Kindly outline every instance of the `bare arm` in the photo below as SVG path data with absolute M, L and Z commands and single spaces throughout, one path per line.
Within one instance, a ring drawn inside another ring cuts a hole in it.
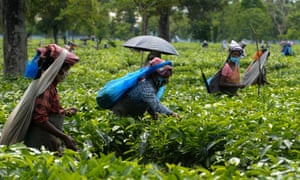
M 230 83 L 226 82 L 226 78 L 227 77 L 221 76 L 220 80 L 220 84 L 218 84 L 222 87 L 232 87 L 243 88 L 246 86 L 240 83 L 236 84 L 234 83 Z
M 65 143 L 67 147 L 68 148 L 76 151 L 77 149 L 75 142 L 73 139 L 65 134 L 60 130 L 56 128 L 53 124 L 48 121 L 47 121 L 40 123 L 36 122 L 35 124 L 42 128 L 53 135 L 63 140 Z

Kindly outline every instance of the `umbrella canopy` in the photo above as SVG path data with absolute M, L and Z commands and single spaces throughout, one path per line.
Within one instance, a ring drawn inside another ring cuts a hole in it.
M 154 51 L 162 53 L 162 54 L 179 55 L 176 49 L 167 41 L 159 37 L 148 35 L 143 35 L 141 36 L 137 36 L 130 39 L 123 44 L 124 47 L 126 47 L 142 51 Z

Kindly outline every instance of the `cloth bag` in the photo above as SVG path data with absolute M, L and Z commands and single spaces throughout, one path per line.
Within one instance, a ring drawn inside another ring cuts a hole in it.
M 252 66 L 246 69 L 249 69 L 243 75 L 242 80 L 242 84 L 246 85 L 244 86 L 249 86 L 253 84 L 257 79 L 259 76 L 263 68 L 267 62 L 267 58 L 268 58 L 269 51 L 265 51 L 258 60 L 253 63 L 249 66 Z
M 221 75 L 221 71 L 223 70 L 219 70 L 218 72 L 207 80 L 209 90 L 207 91 L 210 93 L 215 93 L 220 92 L 220 88 L 219 86 Z

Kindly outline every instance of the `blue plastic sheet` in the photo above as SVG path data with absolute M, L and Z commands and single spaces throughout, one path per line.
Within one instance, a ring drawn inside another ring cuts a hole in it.
M 96 101 L 100 108 L 108 109 L 112 108 L 115 103 L 120 99 L 125 92 L 138 83 L 138 80 L 154 72 L 158 69 L 166 65 L 172 65 L 171 61 L 166 61 L 161 63 L 154 66 L 150 66 L 144 67 L 140 69 L 137 71 L 129 73 L 126 75 L 120 78 L 110 81 L 109 82 L 105 84 L 103 88 L 99 90 L 96 99 Z
M 25 70 L 24 77 L 33 79 L 35 78 L 38 71 L 38 62 L 37 64 L 39 57 L 38 53 L 36 53 L 34 57 L 33 57 L 31 61 L 27 61 Z

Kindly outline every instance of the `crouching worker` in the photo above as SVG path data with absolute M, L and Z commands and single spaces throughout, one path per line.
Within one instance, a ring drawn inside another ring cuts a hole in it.
M 63 144 L 64 143 L 66 147 L 73 150 L 77 150 L 75 142 L 71 137 L 64 133 L 62 129 L 64 118 L 64 116 L 71 116 L 76 114 L 77 110 L 74 108 L 63 109 L 60 104 L 59 97 L 56 86 L 65 79 L 71 66 L 80 60 L 78 57 L 64 49 L 54 44 L 50 44 L 44 48 L 38 48 L 37 51 L 39 55 L 38 65 L 39 69 L 34 79 L 24 94 L 21 100 L 8 119 L 3 130 L 0 143 L 3 144 L 8 145 L 20 142 L 24 142 L 27 146 L 39 149 L 43 146 L 48 150 L 57 152 L 62 154 Z
M 128 90 L 121 98 L 111 109 L 114 113 L 121 116 L 142 117 L 146 111 L 151 115 L 153 119 L 158 119 L 158 114 L 164 114 L 172 116 L 179 118 L 178 114 L 172 111 L 166 107 L 162 104 L 157 96 L 157 91 L 158 93 L 159 88 L 165 85 L 169 82 L 169 78 L 172 74 L 172 66 L 168 65 L 165 65 L 149 75 L 139 80 L 139 82 L 133 87 Z M 148 66 L 153 66 L 163 62 L 165 62 L 161 59 L 157 57 L 150 61 L 149 60 Z
M 239 88 L 243 88 L 246 86 L 240 83 L 240 75 L 239 62 L 241 57 L 243 53 L 243 49 L 236 43 L 232 42 L 229 49 L 229 55 L 227 60 L 221 71 L 221 75 L 219 85 L 220 91 L 226 94 L 231 95 L 238 95 L 237 92 Z

